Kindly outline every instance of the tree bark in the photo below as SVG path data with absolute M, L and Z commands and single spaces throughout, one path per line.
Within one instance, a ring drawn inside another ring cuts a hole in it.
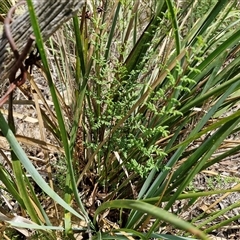
M 34 2 L 34 7 L 38 20 L 43 39 L 45 41 L 64 23 L 74 16 L 81 7 L 85 4 L 85 0 L 39 0 Z M 30 22 L 30 20 L 28 9 L 22 14 L 16 16 L 11 24 L 11 31 L 12 35 L 17 47 L 20 54 L 26 44 L 28 39 L 33 32 Z M 9 74 L 16 60 L 10 48 L 10 46 L 4 32 L 4 30 L 0 31 L 0 84 L 7 78 L 9 77 Z

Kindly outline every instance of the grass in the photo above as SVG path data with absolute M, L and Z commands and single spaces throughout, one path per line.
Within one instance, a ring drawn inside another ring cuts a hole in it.
M 19 135 L 14 136 L 1 113 L 0 118 L 0 127 L 15 155 L 10 158 L 2 151 L 3 158 L 8 159 L 8 172 L 2 164 L 0 178 L 6 190 L 19 204 L 16 214 L 32 221 L 27 225 L 23 222 L 8 221 L 9 226 L 36 229 L 36 234 L 41 234 L 48 239 L 77 238 L 77 232 L 82 232 L 90 239 L 128 239 L 136 238 L 145 239 L 175 239 L 193 237 L 200 239 L 208 239 L 207 235 L 216 229 L 229 224 L 240 216 L 234 216 L 231 220 L 215 223 L 215 219 L 240 206 L 238 201 L 225 209 L 214 212 L 210 215 L 201 214 L 201 222 L 194 218 L 187 221 L 181 218 L 182 214 L 189 212 L 195 201 L 205 196 L 212 196 L 216 194 L 228 194 L 239 189 L 218 190 L 214 184 L 211 191 L 191 192 L 189 187 L 196 175 L 239 151 L 238 143 L 227 147 L 225 140 L 239 132 L 239 110 L 229 111 L 238 105 L 239 79 L 239 58 L 238 53 L 239 33 L 238 10 L 236 1 L 222 1 L 212 3 L 211 8 L 195 13 L 197 1 L 183 9 L 170 0 L 158 2 L 132 1 L 106 1 L 104 6 L 92 5 L 91 16 L 87 15 L 88 6 L 80 10 L 78 15 L 59 29 L 45 44 L 42 40 L 32 2 L 28 0 L 29 12 L 34 33 L 42 60 L 42 68 L 37 70 L 38 75 L 28 76 L 30 84 L 32 100 L 24 101 L 33 108 L 38 124 L 33 126 L 38 130 L 39 137 Z M 37 169 L 38 162 L 29 161 L 31 149 L 41 149 L 38 161 L 42 161 L 47 178 Z M 42 199 L 34 189 L 32 180 L 45 192 Z M 40 85 L 47 82 L 50 96 L 47 100 L 47 94 L 41 92 Z M 176 210 L 175 206 L 180 199 L 185 201 L 186 205 Z M 48 156 L 55 152 L 59 158 L 54 161 Z M 174 236 L 166 235 L 165 227 L 171 229 Z M 23 114 L 27 107 L 17 100 Z M 52 203 L 51 207 L 45 207 L 44 199 Z

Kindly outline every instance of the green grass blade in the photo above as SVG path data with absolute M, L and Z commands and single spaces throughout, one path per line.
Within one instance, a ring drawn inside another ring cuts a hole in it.
M 71 153 L 69 145 L 68 140 L 67 134 L 63 118 L 60 106 L 57 97 L 56 93 L 52 79 L 49 67 L 44 48 L 44 46 L 39 26 L 34 10 L 31 0 L 27 0 L 27 2 L 29 10 L 30 18 L 36 39 L 36 41 L 38 48 L 44 67 L 47 76 L 48 82 L 54 105 L 57 116 L 58 121 L 62 139 L 67 165 L 67 169 L 68 169 L 67 173 L 66 182 L 67 186 L 65 187 L 69 190 L 66 193 L 66 199 L 68 200 L 68 204 L 70 204 L 71 200 L 71 192 L 75 193 L 74 194 L 74 197 L 86 218 L 88 219 L 87 215 L 85 214 L 85 210 L 81 207 L 83 206 L 79 197 L 77 186 L 74 174 L 74 169 L 73 169 Z M 67 226 L 66 232 L 70 231 L 71 225 L 70 227 L 70 222 L 68 214 L 67 216 L 67 222 L 68 228 Z M 67 211 L 70 208 L 66 208 Z M 72 211 L 68 211 L 71 212 L 72 214 Z
M 200 170 L 205 163 L 226 137 L 227 136 L 229 135 L 236 125 L 240 122 L 239 118 L 230 121 L 226 123 L 212 136 L 199 147 L 196 151 L 186 162 L 189 166 L 194 164 L 189 162 L 192 161 L 196 162 L 196 160 L 201 159 L 201 160 L 195 167 L 187 176 L 179 187 L 174 195 L 169 201 L 165 209 L 169 209 L 177 198 L 190 182 L 193 178 Z M 207 147 L 209 146 L 213 146 L 211 148 Z
M 192 225 L 190 223 L 186 222 L 172 214 L 162 209 L 152 205 L 136 200 L 114 200 L 112 201 L 106 202 L 101 205 L 96 211 L 94 217 L 94 222 L 96 222 L 96 218 L 98 214 L 105 210 L 109 208 L 111 209 L 116 208 L 124 208 L 137 210 L 143 213 L 146 213 L 159 219 L 165 222 L 167 222 L 175 226 L 180 229 L 182 229 L 196 236 L 201 239 L 207 240 L 208 239 L 206 235 L 202 233 L 202 232 Z
M 221 11 L 228 2 L 227 0 L 223 0 L 221 1 L 217 1 L 216 5 L 214 6 L 208 14 L 207 18 L 206 19 L 202 25 L 198 30 L 198 31 L 193 38 L 193 41 L 189 44 L 193 45 L 197 40 L 197 36 L 201 36 L 209 27 L 213 22 L 216 17 Z
M 180 194 L 177 198 L 177 200 L 187 199 L 196 198 L 207 196 L 209 196 L 217 194 L 222 194 L 230 192 L 234 192 L 238 189 L 228 189 L 224 190 L 217 190 L 209 191 L 193 192 L 189 192 L 185 194 Z M 158 202 L 159 201 L 159 197 L 155 197 L 151 198 L 147 198 L 140 201 L 146 202 L 150 204 L 154 204 Z M 165 196 L 162 198 L 162 202 L 165 202 L 169 200 L 170 199 L 172 195 L 168 195 L 170 196 Z
M 108 37 L 108 41 L 106 46 L 106 50 L 104 56 L 106 62 L 109 56 L 110 47 L 112 43 L 113 39 L 113 35 L 116 27 L 117 19 L 118 18 L 121 5 L 121 4 L 120 0 L 119 2 L 116 9 L 114 16 L 114 20 L 113 18 L 111 29 Z
M 8 191 L 13 197 L 20 205 L 23 208 L 25 208 L 23 200 L 19 194 L 17 190 L 17 186 L 9 179 L 10 177 L 6 175 L 8 175 L 2 167 L 1 165 L 0 170 L 0 179 L 4 185 L 7 189 Z
M 13 171 L 16 178 L 16 182 L 18 189 L 18 190 L 26 208 L 28 213 L 33 221 L 38 224 L 40 224 L 40 221 L 32 204 L 30 198 L 29 194 L 27 190 L 26 185 L 24 178 L 25 173 L 23 173 L 22 168 L 20 161 L 16 158 L 13 158 L 12 161 Z M 13 146 L 16 148 L 17 146 L 18 145 Z M 14 150 L 12 146 L 13 151 L 14 153 Z M 0 118 L 2 117 L 1 115 Z M 17 157 L 15 154 L 14 155 Z
M 167 9 L 167 5 L 164 3 L 158 3 L 159 6 L 155 16 L 154 16 L 137 42 L 125 62 L 125 65 L 129 73 L 133 70 L 135 70 L 138 68 L 140 68 L 140 64 L 147 51 L 149 48 L 150 44 L 149 44 L 152 40 L 155 34 L 156 34 L 156 30 L 159 25 L 160 20 L 163 16 L 163 14 Z
M 35 168 L 31 162 L 28 158 L 23 150 L 20 146 L 12 132 L 6 122 L 1 112 L 0 114 L 0 127 L 4 135 L 8 141 L 11 147 L 20 161 L 28 172 L 32 177 L 34 180 L 45 193 L 53 199 L 60 205 L 73 214 L 79 218 L 83 220 L 84 220 L 84 218 L 67 204 L 56 192 L 54 192 L 44 180 Z
M 172 29 L 174 32 L 175 40 L 176 54 L 178 55 L 180 53 L 181 47 L 180 34 L 178 33 L 180 33 L 178 25 L 178 22 L 176 16 L 174 7 L 172 3 L 172 0 L 166 0 L 166 1 L 170 15 L 171 15 Z

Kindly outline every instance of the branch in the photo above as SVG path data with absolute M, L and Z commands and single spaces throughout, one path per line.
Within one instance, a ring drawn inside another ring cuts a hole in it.
M 34 7 L 38 20 L 43 39 L 45 41 L 64 23 L 68 21 L 72 17 L 76 14 L 79 9 L 85 4 L 85 0 L 57 0 L 59 1 L 51 0 L 43 0 L 39 1 L 34 1 Z M 25 11 L 22 15 L 18 15 L 13 21 L 11 25 L 11 30 L 13 38 L 20 53 L 21 53 L 26 43 L 33 31 L 31 27 L 29 15 L 28 11 Z M 0 29 L 0 74 L 1 72 L 0 81 L 1 84 L 5 79 L 9 77 L 10 72 L 16 60 L 10 48 L 10 46 L 3 30 Z

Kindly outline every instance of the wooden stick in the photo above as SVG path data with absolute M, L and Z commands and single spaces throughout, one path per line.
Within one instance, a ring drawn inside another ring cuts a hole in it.
M 64 23 L 68 21 L 72 17 L 77 14 L 78 10 L 82 8 L 85 3 L 85 0 L 43 0 L 39 1 L 34 1 L 34 7 L 38 20 L 43 39 L 45 41 Z M 33 31 L 31 27 L 29 15 L 27 9 L 22 15 L 18 15 L 13 21 L 10 26 L 13 39 L 14 39 L 16 46 L 20 53 L 22 52 L 26 43 Z M 9 76 L 11 69 L 16 61 L 14 55 L 11 50 L 9 43 L 4 32 L 4 30 L 0 30 L 0 84 L 4 82 Z

